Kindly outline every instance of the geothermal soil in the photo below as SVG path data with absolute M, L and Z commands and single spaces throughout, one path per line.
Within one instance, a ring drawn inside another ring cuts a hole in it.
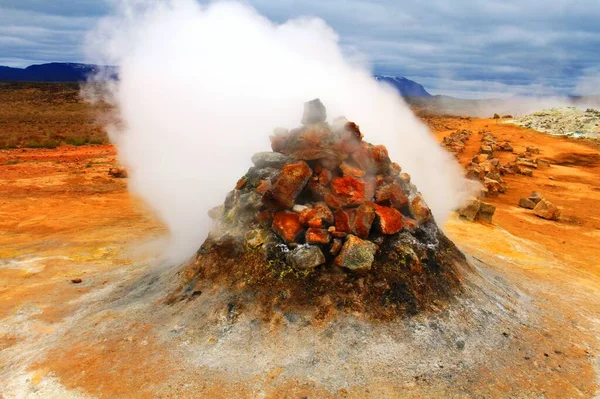
M 303 329 L 293 314 L 272 322 L 273 339 L 263 334 L 243 338 L 236 336 L 236 312 L 233 305 L 221 312 L 191 314 L 205 296 L 216 302 L 218 294 L 203 293 L 188 304 L 165 308 L 159 287 L 177 271 L 158 256 L 167 231 L 127 190 L 126 180 L 109 177 L 108 169 L 116 163 L 114 146 L 62 146 L 55 149 L 16 149 L 0 150 L 0 398 L 231 397 L 540 397 L 553 398 L 598 396 L 600 341 L 600 157 L 598 147 L 583 141 L 556 137 L 486 119 L 424 116 L 439 140 L 459 128 L 474 130 L 459 160 L 464 166 L 480 148 L 478 130 L 489 129 L 500 141 L 509 140 L 517 153 L 532 145 L 541 149 L 538 157 L 550 160 L 551 166 L 534 170 L 533 177 L 507 175 L 508 193 L 484 200 L 498 207 L 492 224 L 466 222 L 453 215 L 443 228 L 494 289 L 486 294 L 504 298 L 482 301 L 481 320 L 504 319 L 488 328 L 465 319 L 462 334 L 438 321 L 444 317 L 422 315 L 405 323 L 414 345 L 402 346 L 397 333 L 383 333 L 387 327 L 356 322 L 354 330 L 337 330 L 329 326 L 306 325 L 315 335 L 313 342 L 293 342 L 277 334 L 283 328 Z M 560 221 L 544 221 L 516 204 L 532 191 L 539 191 L 563 210 Z M 340 347 L 327 356 L 319 352 L 324 340 L 339 337 Z M 418 342 L 433 338 L 438 342 L 431 351 L 416 354 Z M 514 160 L 515 154 L 498 152 L 501 161 Z M 362 351 L 380 354 L 374 360 L 358 356 Z M 290 349 L 263 342 L 281 340 Z M 302 362 L 285 361 L 301 354 Z M 216 330 L 203 321 L 215 319 Z M 478 307 L 477 301 L 460 305 Z M 259 351 L 269 346 L 273 353 Z

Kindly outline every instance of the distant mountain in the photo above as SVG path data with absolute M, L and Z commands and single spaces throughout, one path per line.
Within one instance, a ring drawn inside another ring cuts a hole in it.
M 70 82 L 85 81 L 88 75 L 95 73 L 103 67 L 94 65 L 75 63 L 46 63 L 48 64 L 32 65 L 26 68 L 16 68 L 0 66 L 0 81 L 19 81 L 42 82 Z M 112 77 L 116 77 L 117 71 L 116 67 L 106 67 Z
M 416 82 L 403 77 L 397 76 L 375 75 L 375 79 L 380 82 L 386 83 L 392 86 L 404 97 L 432 97 L 432 95 L 426 91 L 424 87 L 420 84 Z

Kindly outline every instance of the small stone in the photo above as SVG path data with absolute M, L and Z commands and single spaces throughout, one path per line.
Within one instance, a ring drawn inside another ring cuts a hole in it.
M 324 244 L 322 245 L 328 244 L 331 240 L 331 236 L 328 230 L 320 228 L 308 228 L 306 234 L 305 239 L 308 244 Z
M 539 217 L 549 220 L 556 220 L 560 217 L 561 213 L 560 209 L 546 199 L 542 198 L 537 204 L 533 210 L 534 214 Z
M 78 284 L 82 282 L 82 279 L 80 278 L 73 278 L 75 279 L 71 279 L 71 282 L 74 284 Z
M 409 174 L 404 172 L 405 173 L 401 173 L 399 177 L 403 183 L 408 184 L 410 184 L 411 180 L 411 176 Z
M 325 257 L 319 247 L 311 245 L 304 245 L 296 248 L 288 253 L 287 258 L 290 264 L 295 268 L 299 270 L 306 270 L 314 268 L 325 263 L 326 261 Z
M 339 238 L 335 238 L 333 241 L 332 245 L 331 245 L 329 253 L 334 256 L 336 256 L 340 251 L 342 247 L 343 243 L 341 239 Z
M 354 271 L 366 271 L 370 270 L 375 258 L 375 254 L 377 250 L 377 245 L 369 241 L 363 240 L 353 235 L 349 235 L 343 245 L 339 255 L 335 258 L 335 265 Z
M 538 192 L 532 192 L 529 197 L 528 199 L 534 203 L 535 204 L 539 203 L 543 198 L 544 198 L 542 194 Z
M 280 169 L 287 163 L 291 162 L 293 160 L 291 158 L 283 154 L 276 152 L 260 152 L 253 155 L 251 159 L 254 164 L 258 168 L 272 167 Z
M 283 168 L 279 177 L 271 189 L 266 192 L 263 196 L 263 202 L 269 207 L 277 209 L 290 209 L 293 207 L 295 200 L 305 186 L 312 174 L 310 167 L 304 161 L 294 163 L 286 164 Z
M 519 201 L 519 206 L 523 208 L 530 209 L 534 209 L 534 208 L 536 204 L 531 200 L 527 198 L 521 198 Z
M 292 211 L 296 213 L 300 214 L 304 211 L 309 209 L 307 206 L 298 204 L 296 204 L 292 207 Z
M 489 204 L 482 202 L 481 201 L 479 211 L 477 215 L 477 218 L 481 220 L 485 221 L 489 223 L 492 223 L 492 218 L 495 212 L 496 208 L 494 205 Z
M 128 173 L 126 169 L 122 167 L 111 167 L 108 172 L 108 173 L 111 177 L 118 178 L 126 178 L 128 177 Z
M 272 228 L 277 235 L 283 239 L 287 243 L 295 242 L 298 235 L 303 228 L 302 224 L 300 222 L 298 214 L 288 211 L 282 211 L 275 213 L 272 225 Z
M 401 172 L 402 170 L 401 166 L 397 163 L 393 162 L 390 166 L 390 170 L 389 171 L 390 175 L 394 176 L 398 176 Z
M 301 123 L 305 125 L 320 123 L 325 122 L 327 117 L 326 108 L 318 98 L 304 103 L 304 111 Z
M 402 230 L 403 226 L 403 217 L 401 213 L 396 209 L 389 207 L 373 204 L 377 217 L 377 225 L 381 233 L 388 235 L 394 234 Z

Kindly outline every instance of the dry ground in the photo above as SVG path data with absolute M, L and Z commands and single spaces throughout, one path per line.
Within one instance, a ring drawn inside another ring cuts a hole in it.
M 63 146 L 56 149 L 22 149 L 0 150 L 0 397 L 263 397 L 430 397 L 434 392 L 453 397 L 593 397 L 598 394 L 598 374 L 600 294 L 600 166 L 584 154 L 599 154 L 593 146 L 483 119 L 438 117 L 427 119 L 439 139 L 458 128 L 489 129 L 501 139 L 509 140 L 518 152 L 531 144 L 541 149 L 541 156 L 554 162 L 551 167 L 534 171 L 534 178 L 517 175 L 507 177 L 509 192 L 489 201 L 498 207 L 493 224 L 471 223 L 452 217 L 445 227 L 448 235 L 468 254 L 487 263 L 490 271 L 528 296 L 545 320 L 540 326 L 523 326 L 507 335 L 505 351 L 490 353 L 489 364 L 471 372 L 479 377 L 473 382 L 469 374 L 452 380 L 425 378 L 390 386 L 373 381 L 372 387 L 349 387 L 331 393 L 313 383 L 291 379 L 283 369 L 275 368 L 266 374 L 258 372 L 251 379 L 258 392 L 205 368 L 189 369 L 178 357 L 177 347 L 154 332 L 161 327 L 174 332 L 180 327 L 142 322 L 123 325 L 118 312 L 101 320 L 112 319 L 114 331 L 89 315 L 85 330 L 71 330 L 86 309 L 102 300 L 109 293 L 142 277 L 156 265 L 155 239 L 165 235 L 165 229 L 126 189 L 126 181 L 107 176 L 108 167 L 115 164 L 115 148 L 109 145 Z M 554 223 L 535 217 L 531 211 L 516 207 L 519 199 L 535 189 L 562 208 L 562 219 Z M 463 164 L 470 160 L 479 146 L 479 136 L 474 133 L 459 161 Z M 500 152 L 502 161 L 515 155 Z M 82 283 L 70 282 L 81 277 Z

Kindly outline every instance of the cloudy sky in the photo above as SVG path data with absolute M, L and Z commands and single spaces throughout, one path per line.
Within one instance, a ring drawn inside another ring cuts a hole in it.
M 366 54 L 376 73 L 405 76 L 421 83 L 433 94 L 446 94 L 466 98 L 496 97 L 517 94 L 588 94 L 599 87 L 600 67 L 600 0 L 370 0 L 249 0 L 250 4 L 272 20 L 280 22 L 299 16 L 317 16 L 322 18 L 338 32 L 342 44 L 348 53 Z M 56 61 L 71 62 L 83 61 L 81 45 L 84 33 L 101 17 L 110 12 L 110 6 L 103 0 L 0 0 L 0 65 L 23 67 L 35 63 Z

